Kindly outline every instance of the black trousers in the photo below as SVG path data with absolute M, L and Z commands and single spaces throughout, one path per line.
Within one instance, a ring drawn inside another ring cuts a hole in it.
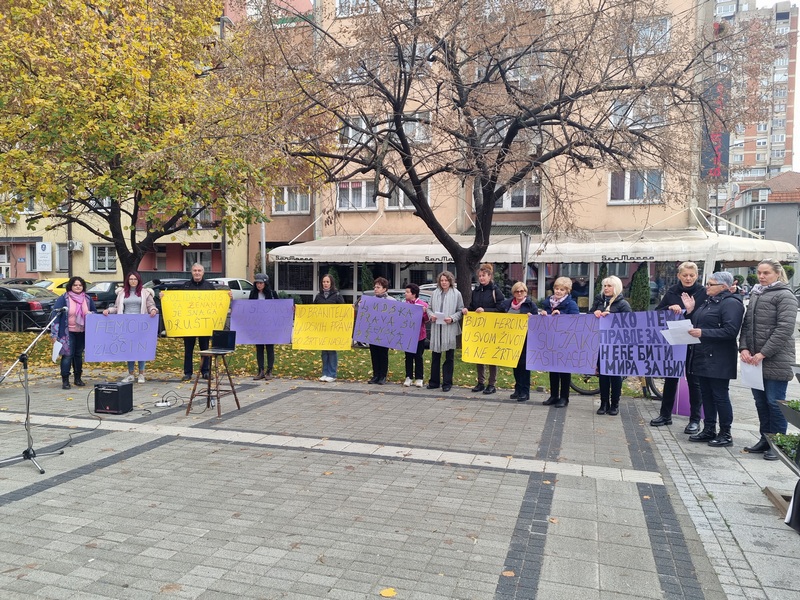
M 405 354 L 405 374 L 407 378 L 422 380 L 423 378 L 423 355 L 425 347 L 425 340 L 419 340 L 415 353 L 407 352 Z
M 550 384 L 550 395 L 557 398 L 569 399 L 571 375 L 570 373 L 560 373 L 552 372 L 549 374 Z
M 191 376 L 193 372 L 193 356 L 196 340 L 199 340 L 199 346 L 201 351 L 209 349 L 210 336 L 201 336 L 199 337 L 184 337 L 184 366 L 183 364 L 184 375 Z M 209 374 L 210 369 L 210 357 L 204 357 L 201 363 L 201 373 Z
M 513 369 L 513 374 L 515 382 L 515 392 L 522 397 L 529 397 L 530 393 L 530 372 L 526 366 L 526 350 L 524 346 L 517 364 Z
M 369 348 L 372 365 L 373 377 L 377 379 L 384 379 L 388 376 L 389 358 L 389 348 L 385 347 L 377 346 L 370 344 Z
M 274 366 L 274 344 L 269 344 L 265 345 L 261 344 L 256 344 L 256 354 L 258 369 L 259 371 L 265 371 L 264 364 L 265 364 L 264 357 L 264 351 L 266 346 L 267 360 L 267 367 L 266 371 L 271 373 Z
M 443 365 L 441 365 L 441 359 L 442 353 L 432 352 L 431 369 L 431 373 L 429 383 L 435 385 L 452 385 L 454 369 L 454 355 L 455 349 L 445 351 L 445 360 Z M 441 381 L 440 378 L 440 365 L 441 367 Z
M 608 404 L 610 399 L 611 405 L 618 405 L 620 399 L 622 387 L 622 377 L 615 375 L 606 375 L 600 374 L 598 378 L 600 387 L 601 403 Z
M 703 403 L 699 380 L 697 376 L 687 373 L 686 376 L 689 390 L 690 410 L 690 421 L 697 422 L 701 421 L 701 408 Z M 676 402 L 679 379 L 675 378 L 665 378 L 664 383 L 662 404 L 660 410 L 660 415 L 666 418 L 670 418 Z

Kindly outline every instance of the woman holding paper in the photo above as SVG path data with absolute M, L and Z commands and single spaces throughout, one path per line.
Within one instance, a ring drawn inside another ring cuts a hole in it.
M 322 277 L 321 284 L 321 290 L 314 299 L 313 304 L 344 304 L 344 299 L 334 285 L 333 279 L 329 273 Z M 338 353 L 334 350 L 324 350 L 321 352 L 322 364 L 322 375 L 318 380 L 324 382 L 332 382 L 336 380 L 338 369 Z
M 256 344 L 256 353 L 258 372 L 253 380 L 271 380 L 274 363 L 274 344 Z M 278 299 L 277 294 L 269 287 L 269 275 L 261 273 L 254 276 L 254 287 L 250 292 L 248 299 L 252 300 L 257 299 Z M 264 353 L 266 348 L 267 357 L 267 369 L 265 372 Z
M 53 306 L 52 318 L 58 315 L 51 327 L 51 336 L 54 341 L 61 344 L 60 354 L 61 358 L 60 368 L 62 380 L 62 389 L 71 389 L 69 378 L 71 367 L 74 374 L 74 385 L 81 387 L 86 385 L 81 378 L 82 374 L 83 356 L 85 345 L 85 319 L 86 315 L 96 310 L 95 305 L 91 297 L 85 293 L 86 287 L 85 279 L 78 276 L 73 276 L 68 281 L 66 287 L 67 291 L 57 299 Z
M 744 311 L 741 296 L 730 291 L 734 277 L 729 272 L 714 272 L 706 283 L 706 300 L 697 307 L 695 300 L 687 294 L 681 296 L 694 326 L 688 333 L 702 342 L 694 345 L 687 367 L 689 373 L 698 377 L 702 394 L 704 417 L 704 430 L 689 437 L 691 442 L 706 442 L 713 447 L 732 446 L 731 428 L 733 419 L 733 411 L 729 394 L 729 382 L 737 377 L 737 337 L 741 327 Z M 719 417 L 719 434 L 715 429 Z
M 502 312 L 513 314 L 538 314 L 537 308 L 528 294 L 527 286 L 521 282 L 516 282 L 512 287 L 512 297 L 504 300 L 501 306 Z M 530 372 L 527 368 L 526 363 L 526 356 L 527 336 L 523 344 L 522 351 L 517 365 L 513 370 L 513 374 L 515 381 L 515 388 L 514 393 L 509 397 L 523 403 L 529 399 L 530 391 Z
M 544 308 L 538 312 L 541 316 L 566 314 L 579 314 L 580 310 L 576 302 L 571 296 L 572 286 L 572 280 L 568 277 L 558 277 L 553 284 L 553 295 L 545 299 Z M 557 408 L 567 407 L 569 401 L 571 373 L 549 372 L 550 394 L 547 400 L 543 401 L 542 405 L 553 405 Z
M 773 453 L 765 437 L 769 433 L 786 433 L 787 422 L 780 409 L 778 402 L 785 399 L 788 383 L 793 377 L 792 366 L 795 362 L 795 346 L 793 338 L 797 314 L 797 301 L 788 284 L 788 279 L 782 266 L 778 261 L 767 259 L 760 262 L 757 268 L 758 283 L 752 289 L 739 340 L 740 357 L 743 362 L 755 366 L 761 365 L 763 377 L 763 390 L 753 388 L 752 392 L 759 419 L 759 429 L 761 437 L 758 443 L 743 450 L 750 453 L 764 453 L 764 460 L 777 460 L 778 456 Z
M 695 263 L 686 261 L 679 265 L 677 275 L 679 282 L 668 289 L 655 310 L 669 310 L 676 314 L 680 314 L 686 309 L 681 295 L 686 294 L 694 299 L 696 306 L 702 304 L 705 298 L 705 286 L 698 282 L 698 268 Z M 702 397 L 699 382 L 696 376 L 686 373 L 689 392 L 690 410 L 689 422 L 684 431 L 685 435 L 698 433 L 701 417 Z M 675 378 L 665 378 L 662 401 L 658 417 L 651 420 L 650 425 L 655 427 L 672 424 L 672 413 L 678 389 L 679 379 Z M 688 354 L 693 350 L 690 344 L 687 349 Z
M 155 305 L 153 290 L 148 288 L 143 288 L 143 283 L 140 274 L 135 271 L 131 271 L 126 278 L 123 287 L 117 290 L 116 302 L 103 311 L 103 315 L 116 314 L 148 314 L 152 317 L 157 317 L 158 311 Z M 135 361 L 127 361 L 128 375 L 122 379 L 123 383 L 134 382 L 134 373 Z M 141 360 L 138 363 L 139 370 L 138 383 L 145 383 L 145 361 Z
M 595 298 L 591 311 L 597 318 L 603 318 L 612 313 L 623 313 L 632 312 L 631 307 L 622 295 L 623 284 L 617 276 L 610 276 L 602 280 L 602 293 Z M 601 405 L 596 414 L 601 415 L 606 414 L 614 416 L 620 413 L 618 409 L 622 387 L 622 377 L 618 375 L 605 375 L 600 372 L 598 377 L 601 397 Z
M 431 364 L 431 373 L 427 389 L 437 389 L 441 386 L 442 391 L 446 392 L 451 390 L 454 368 L 454 356 L 464 305 L 462 295 L 455 287 L 455 277 L 450 271 L 443 271 L 438 277 L 437 286 L 432 295 L 428 315 L 432 323 L 430 347 L 432 355 Z M 445 360 L 442 367 L 441 363 L 441 355 L 445 352 Z

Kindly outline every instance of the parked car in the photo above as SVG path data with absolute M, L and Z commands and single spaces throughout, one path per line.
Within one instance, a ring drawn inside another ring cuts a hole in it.
M 60 295 L 66 291 L 66 285 L 70 278 L 64 277 L 57 277 L 36 281 L 33 285 L 38 287 L 42 287 Z M 92 282 L 88 280 L 85 280 L 87 288 L 92 286 Z
M 122 287 L 125 284 L 121 281 L 99 281 L 93 283 L 86 292 L 92 297 L 98 311 L 102 311 L 115 303 L 118 288 Z
M 233 292 L 233 300 L 245 299 L 249 299 L 250 291 L 254 288 L 254 284 L 245 279 L 233 278 L 218 278 L 208 280 L 213 283 L 220 289 L 226 289 L 219 286 L 225 286 Z
M 40 281 L 38 278 L 5 278 L 0 280 L 0 285 L 32 285 Z
M 48 325 L 53 306 L 58 296 L 44 289 L 34 290 L 36 295 L 18 287 L 10 286 L 0 286 L 0 331 L 10 332 L 44 328 Z M 27 289 L 32 286 L 22 286 Z

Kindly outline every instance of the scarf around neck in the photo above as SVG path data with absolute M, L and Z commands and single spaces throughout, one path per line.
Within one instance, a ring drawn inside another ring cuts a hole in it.
M 776 281 L 772 283 L 765 286 L 759 284 L 755 284 L 751 290 L 751 294 L 759 295 L 765 291 L 781 283 L 781 282 L 776 280 Z
M 68 299 L 75 303 L 76 307 L 75 314 L 75 323 L 79 326 L 84 326 L 85 322 L 85 312 L 84 308 L 86 301 L 86 295 L 84 291 L 79 294 L 69 291 L 67 293 Z

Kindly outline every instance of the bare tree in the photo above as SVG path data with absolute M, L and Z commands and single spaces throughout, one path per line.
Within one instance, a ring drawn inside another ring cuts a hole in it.
M 265 44 L 274 44 L 300 95 L 290 113 L 328 115 L 328 126 L 312 135 L 297 137 L 287 151 L 313 164 L 329 183 L 363 176 L 376 178 L 375 195 L 387 197 L 399 190 L 413 203 L 415 213 L 454 258 L 459 278 L 470 277 L 488 247 L 496 202 L 507 192 L 528 179 L 540 180 L 547 196 L 547 219 L 552 231 L 569 229 L 573 205 L 565 181 L 579 171 L 649 165 L 668 171 L 671 183 L 644 182 L 657 188 L 663 202 L 686 202 L 688 195 L 696 192 L 701 138 L 706 131 L 742 120 L 741 114 L 757 102 L 753 89 L 728 85 L 731 72 L 761 68 L 745 57 L 762 43 L 757 33 L 713 28 L 704 3 L 645 0 L 574 0 L 332 0 L 322 3 L 311 16 L 298 15 L 313 37 L 302 52 L 289 39 L 275 14 L 291 12 L 284 4 L 264 7 L 261 28 L 274 34 Z M 427 193 L 429 180 L 446 176 L 464 186 L 474 205 L 475 233 L 471 246 L 462 247 L 437 217 L 437 206 Z M 725 81 L 726 107 L 713 104 L 707 92 Z

